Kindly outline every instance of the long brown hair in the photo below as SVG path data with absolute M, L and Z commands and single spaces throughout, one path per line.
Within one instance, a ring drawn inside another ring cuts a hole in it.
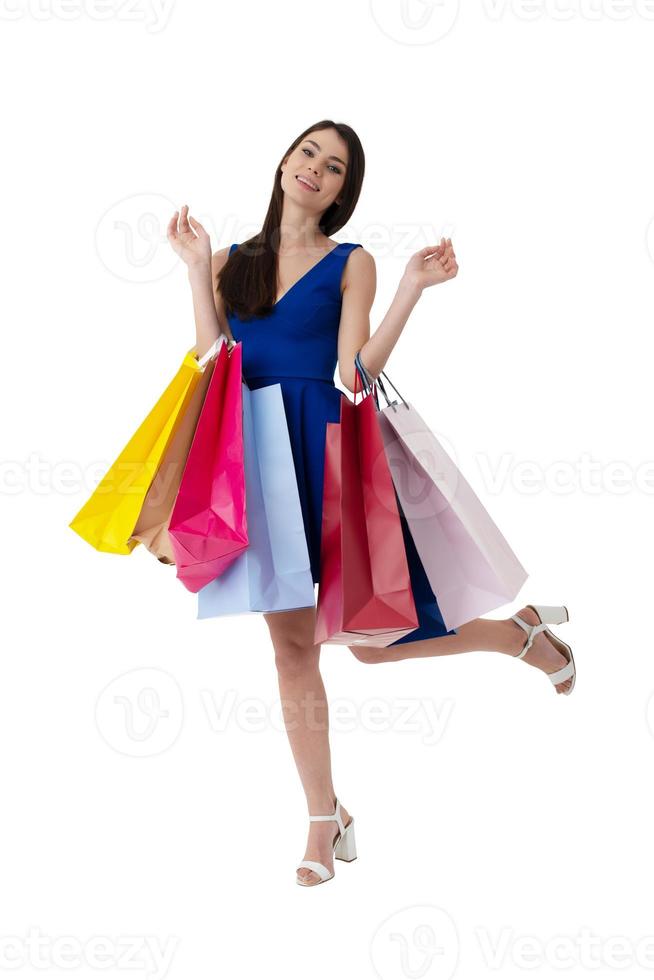
M 346 224 L 354 210 L 360 194 L 365 168 L 364 152 L 357 134 L 350 126 L 327 119 L 314 124 L 303 131 L 285 152 L 275 173 L 273 189 L 262 229 L 234 250 L 217 275 L 215 284 L 221 295 L 226 314 L 236 313 L 243 319 L 269 315 L 275 303 L 277 284 L 277 251 L 284 193 L 281 186 L 281 165 L 310 132 L 334 128 L 348 146 L 348 163 L 344 185 L 340 193 L 340 204 L 332 203 L 321 216 L 318 228 L 328 237 Z

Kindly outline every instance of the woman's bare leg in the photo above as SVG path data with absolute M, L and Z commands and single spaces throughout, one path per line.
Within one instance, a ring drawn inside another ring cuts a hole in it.
M 350 646 L 350 651 L 361 661 L 369 664 L 396 661 L 412 658 L 446 655 L 475 651 L 493 651 L 515 656 L 521 651 L 527 639 L 525 631 L 510 618 L 499 620 L 478 618 L 457 628 L 457 634 L 421 640 L 411 641 L 390 647 Z M 566 665 L 567 660 L 541 631 L 522 660 L 550 674 Z M 524 607 L 517 614 L 528 624 L 535 625 L 540 621 L 534 610 Z M 570 679 L 555 686 L 560 694 L 572 684 Z
M 329 715 L 326 694 L 319 668 L 320 646 L 313 643 L 316 607 L 306 607 L 292 611 L 264 614 L 273 642 L 283 714 L 290 744 L 307 800 L 309 815 L 333 812 L 336 798 L 333 786 L 329 740 Z M 351 646 L 350 650 L 358 659 L 368 664 L 397 661 L 410 658 L 448 655 L 474 651 L 494 651 L 516 657 L 526 641 L 526 632 L 510 619 L 498 620 L 479 618 L 459 627 L 454 635 L 410 642 L 391 647 Z M 338 828 L 335 822 L 310 822 L 305 858 L 319 861 L 333 871 L 333 841 Z M 567 661 L 543 634 L 539 632 L 523 660 L 549 673 L 561 668 Z M 533 610 L 523 607 L 518 613 L 530 625 L 539 621 Z M 318 876 L 307 868 L 297 871 L 309 881 L 318 881 Z M 343 821 L 347 825 L 350 818 L 348 811 L 341 805 Z M 571 681 L 557 685 L 557 690 L 564 691 Z
M 329 739 L 329 722 L 327 698 L 319 668 L 320 646 L 313 643 L 316 607 L 307 607 L 285 612 L 265 613 L 264 617 L 269 628 L 274 649 L 283 715 L 290 744 L 306 797 L 309 815 L 334 813 L 336 799 L 332 778 Z M 336 821 L 310 822 L 308 838 L 304 858 L 319 861 L 333 871 L 333 841 L 339 829 Z M 320 876 L 308 869 L 299 869 L 298 874 L 310 881 L 318 881 Z M 342 819 L 345 825 L 350 821 L 350 814 L 341 804 Z

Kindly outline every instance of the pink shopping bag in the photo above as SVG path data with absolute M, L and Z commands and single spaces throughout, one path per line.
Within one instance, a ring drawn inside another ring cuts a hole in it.
M 178 577 L 189 591 L 196 593 L 205 585 L 223 573 L 248 545 L 243 447 L 242 400 L 242 343 L 236 343 L 229 354 L 225 342 L 220 349 L 202 407 L 168 526 Z

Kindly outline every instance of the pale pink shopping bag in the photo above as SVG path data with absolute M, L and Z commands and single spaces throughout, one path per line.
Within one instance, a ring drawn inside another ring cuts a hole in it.
M 450 456 L 413 406 L 402 399 L 390 402 L 382 383 L 378 379 L 373 383 L 379 387 L 388 404 L 378 413 L 386 455 L 397 493 L 420 558 L 448 629 L 454 629 L 514 599 L 529 575 L 488 512 Z M 357 365 L 362 372 L 361 360 L 357 358 Z M 392 385 L 386 374 L 382 372 L 384 378 Z M 368 387 L 371 379 L 366 375 Z

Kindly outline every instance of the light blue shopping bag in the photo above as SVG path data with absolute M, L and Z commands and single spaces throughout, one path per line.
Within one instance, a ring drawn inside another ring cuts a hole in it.
M 281 388 L 279 383 L 252 391 L 243 383 L 243 432 L 247 522 L 249 546 L 220 576 L 198 590 L 198 619 L 249 612 L 280 611 L 315 605 L 315 593 Z

